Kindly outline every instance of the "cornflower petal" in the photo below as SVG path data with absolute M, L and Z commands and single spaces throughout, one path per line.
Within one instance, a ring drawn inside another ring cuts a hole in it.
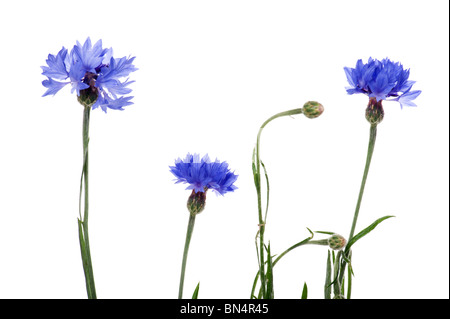
M 382 100 L 391 100 L 390 97 L 399 102 L 401 106 L 416 106 L 412 101 L 419 95 L 421 91 L 410 91 L 415 81 L 408 80 L 410 73 L 410 69 L 405 70 L 399 62 L 393 62 L 386 58 L 380 61 L 370 57 L 365 65 L 360 58 L 357 62 L 355 68 L 344 67 L 345 75 L 350 86 L 345 88 L 348 94 L 353 94 L 362 93 L 367 95 L 371 98 L 375 98 L 378 102 Z
M 81 62 L 86 72 L 95 73 L 98 66 L 102 64 L 103 57 L 107 51 L 102 49 L 102 41 L 98 40 L 93 48 L 89 36 L 82 46 L 77 40 L 77 45 L 74 46 L 71 52 L 71 54 L 75 62 Z
M 64 80 L 68 78 L 68 73 L 64 62 L 66 58 L 67 53 L 67 49 L 63 47 L 56 56 L 49 54 L 46 62 L 48 66 L 42 66 L 43 71 L 42 74 L 50 78 L 53 78 L 59 80 Z
M 132 105 L 132 96 L 125 96 L 133 92 L 128 86 L 134 82 L 127 79 L 123 82 L 122 78 L 137 70 L 133 63 L 135 57 L 131 58 L 124 57 L 116 60 L 112 55 L 113 51 L 112 48 L 107 49 L 103 49 L 101 40 L 99 39 L 93 46 L 89 37 L 85 41 L 83 45 L 77 41 L 70 53 L 63 47 L 56 56 L 49 54 L 47 61 L 47 66 L 42 66 L 43 72 L 41 73 L 49 78 L 41 83 L 48 89 L 43 96 L 57 93 L 61 88 L 70 83 L 72 87 L 71 92 L 76 91 L 80 102 L 84 105 L 92 105 L 92 109 L 101 108 L 105 113 L 108 109 L 123 110 L 125 106 Z M 64 80 L 69 78 L 69 82 L 61 82 L 55 80 Z
M 80 90 L 86 89 L 90 86 L 82 81 L 85 74 L 86 73 L 81 62 L 76 62 L 71 66 L 69 74 L 70 78 L 70 82 L 72 86 L 71 92 L 72 94 L 75 89 L 77 92 L 78 97 L 80 94 Z
M 421 93 L 421 91 L 417 90 L 413 91 L 410 91 L 403 94 L 394 100 L 399 102 L 401 106 L 402 109 L 403 107 L 404 106 L 414 107 L 417 105 L 411 101 L 418 97 Z
M 170 170 L 175 177 L 175 183 L 185 183 L 189 184 L 186 189 L 191 189 L 196 192 L 204 192 L 210 188 L 218 194 L 224 195 L 225 193 L 234 191 L 237 187 L 233 185 L 238 176 L 231 172 L 230 171 L 226 162 L 215 161 L 211 162 L 207 153 L 200 161 L 200 157 L 197 153 L 192 155 L 188 153 L 184 161 L 179 158 L 175 161 L 175 166 L 169 166 Z
M 61 89 L 66 85 L 70 83 L 68 82 L 60 82 L 56 81 L 51 78 L 47 78 L 49 79 L 42 81 L 43 86 L 47 88 L 47 91 L 42 95 L 43 97 L 49 95 L 54 95 Z
M 95 109 L 99 107 L 106 113 L 108 108 L 115 110 L 124 110 L 123 107 L 131 105 L 135 103 L 129 101 L 133 98 L 133 96 L 123 97 L 122 97 L 115 99 L 111 98 L 108 94 L 101 92 L 98 97 L 96 101 L 92 107 L 92 109 Z
M 388 94 L 391 90 L 393 86 L 393 85 L 389 83 L 389 81 L 388 74 L 387 74 L 383 72 L 378 74 L 378 76 L 374 80 L 369 83 L 369 87 L 371 92 L 368 97 L 374 97 L 378 100 L 376 101 L 385 100 Z
M 125 95 L 130 93 L 133 91 L 129 88 L 127 88 L 128 85 L 135 82 L 136 81 L 128 81 L 128 79 L 124 82 L 120 82 L 119 80 L 113 81 L 115 82 L 114 85 L 111 85 L 107 86 L 109 94 L 110 93 L 115 99 L 117 96 L 118 95 Z
M 132 72 L 137 70 L 133 64 L 132 64 L 135 58 L 136 57 L 129 58 L 123 57 L 119 59 L 112 58 L 111 57 L 109 71 L 110 69 L 110 76 L 116 77 L 125 77 L 129 75 Z

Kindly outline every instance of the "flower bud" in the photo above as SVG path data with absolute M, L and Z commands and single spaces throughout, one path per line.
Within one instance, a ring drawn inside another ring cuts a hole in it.
M 91 107 L 96 101 L 98 97 L 98 92 L 96 88 L 94 88 L 90 87 L 86 89 L 80 90 L 80 94 L 77 98 L 79 103 L 85 107 Z
M 319 116 L 323 113 L 324 109 L 324 107 L 319 103 L 315 101 L 309 101 L 305 103 L 303 107 L 303 113 L 306 117 L 311 118 L 315 118 Z
M 347 241 L 346 240 L 343 236 L 337 234 L 333 234 L 332 236 L 328 238 L 328 244 L 331 249 L 336 250 L 340 250 L 344 248 L 346 244 Z
M 200 213 L 204 210 L 206 201 L 206 188 L 204 192 L 200 191 L 196 192 L 193 190 L 187 201 L 187 207 L 191 215 L 195 215 Z
M 373 125 L 379 124 L 383 119 L 384 117 L 384 111 L 382 105 L 382 100 L 381 100 L 377 102 L 376 98 L 370 98 L 369 103 L 366 109 L 365 116 L 369 123 Z

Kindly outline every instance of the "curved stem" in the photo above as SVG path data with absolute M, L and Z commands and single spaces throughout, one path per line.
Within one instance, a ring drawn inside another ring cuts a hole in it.
M 264 235 L 266 219 L 267 215 L 263 218 L 261 199 L 261 189 L 260 187 L 261 177 L 260 146 L 260 139 L 263 128 L 270 122 L 275 119 L 279 117 L 298 114 L 302 114 L 302 108 L 298 109 L 295 109 L 279 113 L 271 117 L 264 122 L 261 126 L 258 133 L 257 138 L 255 156 L 256 154 L 256 170 L 255 183 L 257 191 L 258 206 L 259 226 L 259 236 L 260 240 L 259 255 L 259 260 L 260 276 L 261 284 L 262 296 L 265 296 L 266 292 L 266 276 L 264 268 L 265 263 L 264 254 Z
M 273 266 L 285 255 L 292 250 L 303 245 L 309 244 L 316 245 L 328 246 L 328 241 L 327 239 L 321 240 L 311 240 L 307 239 L 303 241 L 296 244 L 292 246 L 286 250 L 275 259 L 273 263 Z
M 179 290 L 178 299 L 182 299 L 184 282 L 185 272 L 189 247 L 195 223 L 195 219 L 196 215 L 194 214 L 189 214 L 189 220 L 187 230 L 186 238 L 183 256 L 181 272 L 179 287 Z
M 293 245 L 287 249 L 282 253 L 274 260 L 272 264 L 272 268 L 276 265 L 279 260 L 289 252 L 294 249 L 301 246 L 308 244 L 323 245 L 328 245 L 328 241 L 327 239 L 321 240 L 311 240 L 313 237 L 313 233 L 311 233 L 311 237 L 309 237 L 300 242 Z M 256 275 L 252 288 L 250 299 L 254 296 L 254 292 L 256 288 L 257 279 L 260 274 L 260 270 L 259 269 Z M 261 293 L 262 295 L 262 290 Z

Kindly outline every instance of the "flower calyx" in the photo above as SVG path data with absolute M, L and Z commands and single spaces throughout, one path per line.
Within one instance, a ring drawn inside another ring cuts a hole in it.
M 191 194 L 188 199 L 187 203 L 187 207 L 190 214 L 194 216 L 200 213 L 204 210 L 206 202 L 206 193 L 208 188 L 205 187 L 204 191 L 200 191 L 196 192 L 194 188 Z
M 369 103 L 367 107 L 365 112 L 365 116 L 368 122 L 372 125 L 376 125 L 380 123 L 383 120 L 384 116 L 384 112 L 382 104 L 382 100 L 377 101 L 377 99 L 375 98 L 369 98 Z

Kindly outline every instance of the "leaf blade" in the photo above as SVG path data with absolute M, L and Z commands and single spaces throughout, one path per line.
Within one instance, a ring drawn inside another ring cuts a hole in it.
M 324 290 L 325 299 L 331 299 L 331 288 L 332 282 L 331 284 L 332 270 L 331 261 L 330 250 L 328 250 L 327 264 L 326 267 L 326 276 Z
M 266 295 L 265 299 L 274 299 L 273 277 L 273 265 L 270 247 L 270 243 L 269 242 L 267 249 L 267 275 L 266 273 L 267 285 Z
M 307 299 L 308 291 L 306 281 L 303 286 L 302 295 L 301 294 L 301 299 Z
M 196 287 L 192 296 L 192 299 L 198 299 L 199 288 L 200 282 L 199 282 Z
M 351 246 L 360 239 L 362 238 L 376 228 L 378 224 L 379 224 L 385 220 L 396 216 L 391 215 L 387 215 L 378 219 L 370 225 L 358 233 L 358 234 L 351 238 L 347 244 L 345 251 L 348 253 L 348 250 L 349 252 Z

